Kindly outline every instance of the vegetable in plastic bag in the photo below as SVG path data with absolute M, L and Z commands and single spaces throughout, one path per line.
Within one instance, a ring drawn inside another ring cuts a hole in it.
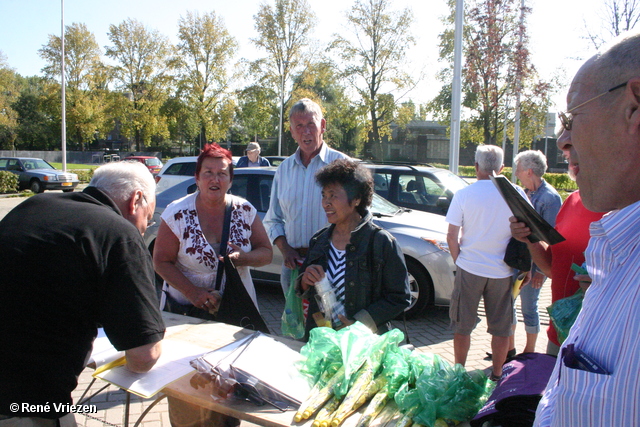
M 580 287 L 573 295 L 556 301 L 549 307 L 547 309 L 551 320 L 557 332 L 559 342 L 562 344 L 567 337 L 581 309 L 584 296 L 584 291 Z

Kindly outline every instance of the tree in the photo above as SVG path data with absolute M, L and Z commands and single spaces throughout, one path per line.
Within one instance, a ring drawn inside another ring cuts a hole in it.
M 277 101 L 277 94 L 273 89 L 257 84 L 253 84 L 241 90 L 237 93 L 238 103 L 238 108 L 236 116 L 239 122 L 240 127 L 245 135 L 244 142 L 273 136 L 278 128 L 278 115 L 279 107 Z
M 308 45 L 310 32 L 315 25 L 316 19 L 307 0 L 275 0 L 275 8 L 265 3 L 261 4 L 258 12 L 254 17 L 256 31 L 260 34 L 258 38 L 251 40 L 254 44 L 268 53 L 269 57 L 257 61 L 253 64 L 255 69 L 260 69 L 263 73 L 262 82 L 268 82 L 272 87 L 277 88 L 279 96 L 281 115 L 284 109 L 285 99 L 285 89 L 293 71 L 303 65 L 306 59 L 304 48 Z M 281 136 L 282 124 L 282 117 L 280 116 L 278 128 Z
M 403 67 L 407 48 L 416 43 L 410 33 L 413 16 L 410 8 L 399 12 L 389 10 L 391 4 L 391 0 L 357 0 L 347 16 L 354 38 L 348 39 L 342 35 L 335 35 L 330 49 L 336 49 L 344 66 L 343 73 L 357 91 L 369 115 L 368 141 L 365 147 L 365 157 L 371 157 L 373 143 L 380 143 L 383 135 L 390 134 L 389 126 L 395 118 L 396 104 L 402 99 L 403 91 L 414 87 L 414 82 L 410 75 L 405 72 Z
M 200 122 L 201 139 L 206 142 L 208 134 L 218 139 L 223 139 L 231 123 L 227 120 L 223 122 L 224 112 L 224 106 L 228 106 L 229 99 L 226 91 L 228 87 L 227 66 L 237 50 L 237 43 L 234 38 L 230 36 L 222 20 L 213 12 L 202 14 L 187 12 L 187 17 L 181 17 L 178 23 L 178 36 L 180 41 L 177 46 L 177 61 L 179 65 L 180 88 L 179 92 L 196 113 Z
M 35 76 L 26 78 L 18 99 L 10 106 L 17 112 L 19 124 L 15 146 L 15 150 L 53 150 L 60 147 L 60 107 L 59 96 L 56 103 L 50 102 L 59 89 L 51 82 L 44 78 Z
M 106 100 L 106 85 L 104 81 L 104 67 L 101 61 L 101 51 L 93 35 L 87 28 L 85 24 L 75 23 L 65 28 L 65 73 L 66 95 L 66 125 L 69 130 L 68 135 L 70 142 L 78 144 L 82 151 L 85 147 L 85 143 L 92 141 L 98 133 L 107 127 L 107 119 L 105 114 Z M 51 79 L 60 77 L 61 73 L 62 41 L 60 37 L 55 35 L 49 35 L 49 42 L 39 50 L 39 55 L 48 63 L 43 69 L 46 76 Z
M 12 106 L 19 96 L 21 84 L 21 77 L 7 64 L 5 55 L 0 51 L 0 149 L 14 150 L 17 136 L 18 126 L 18 114 Z
M 530 60 L 526 27 L 520 24 L 521 13 L 528 14 L 530 9 L 519 9 L 517 0 L 477 0 L 469 3 L 465 13 L 467 21 L 463 31 L 463 49 L 465 58 L 462 87 L 463 95 L 462 105 L 466 108 L 467 116 L 461 127 L 461 140 L 500 145 L 504 132 L 513 133 L 507 126 L 512 123 L 513 105 L 516 91 L 520 91 L 521 97 L 526 100 L 521 106 L 522 147 L 530 144 L 534 136 L 539 135 L 543 127 L 551 84 L 538 79 L 535 68 Z M 449 67 L 439 73 L 439 79 L 445 83 L 439 94 L 429 106 L 439 119 L 450 122 L 452 68 L 453 60 L 453 21 L 455 13 L 455 1 L 450 0 L 451 15 L 444 19 L 449 26 L 440 37 L 440 60 L 449 63 Z
M 585 25 L 588 40 L 592 43 L 597 51 L 608 40 L 616 37 L 625 32 L 634 29 L 640 20 L 640 0 L 606 0 L 604 3 L 604 13 L 602 19 L 601 33 L 596 33 L 589 27 Z
M 117 25 L 110 25 L 108 37 L 112 44 L 106 47 L 106 55 L 119 63 L 114 68 L 114 76 L 121 94 L 115 106 L 124 135 L 134 140 L 138 151 L 143 151 L 144 144 L 150 142 L 153 136 L 165 137 L 169 135 L 166 120 L 158 113 L 167 97 L 168 86 L 172 77 L 170 73 L 171 69 L 170 56 L 172 48 L 167 38 L 155 30 L 149 29 L 137 20 L 128 19 Z

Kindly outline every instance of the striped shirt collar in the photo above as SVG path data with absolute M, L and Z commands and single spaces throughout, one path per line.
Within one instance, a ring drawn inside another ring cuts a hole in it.
M 636 233 L 640 219 L 640 201 L 619 210 L 612 211 L 604 215 L 602 219 L 591 224 L 590 231 L 592 237 L 606 237 L 609 241 L 610 246 L 614 256 L 622 264 L 626 262 L 631 254 L 634 253 L 634 249 L 639 243 L 639 239 L 630 239 L 629 236 Z
M 327 163 L 326 159 L 328 150 L 327 148 L 327 144 L 323 141 L 320 151 L 317 155 L 312 158 L 310 163 L 311 165 L 311 162 L 315 161 L 316 157 L 320 159 L 323 163 Z M 298 147 L 293 155 L 296 163 L 297 164 L 302 167 L 305 167 L 302 161 L 301 156 L 301 151 L 299 147 Z

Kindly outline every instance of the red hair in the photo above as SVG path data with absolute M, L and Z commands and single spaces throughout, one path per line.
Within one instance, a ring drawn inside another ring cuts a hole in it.
M 230 179 L 233 180 L 233 162 L 232 155 L 231 151 L 221 147 L 218 143 L 213 143 L 211 144 L 205 144 L 205 145 L 197 159 L 195 175 L 198 176 L 201 170 L 203 162 L 205 158 L 223 158 L 229 160 L 229 169 Z

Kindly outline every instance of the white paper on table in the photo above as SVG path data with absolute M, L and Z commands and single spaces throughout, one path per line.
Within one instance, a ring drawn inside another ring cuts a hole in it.
M 93 343 L 93 348 L 88 364 L 94 363 L 98 367 L 115 360 L 125 355 L 124 351 L 120 351 L 116 350 L 107 337 L 103 328 L 99 328 L 97 336 Z
M 103 380 L 144 398 L 150 398 L 169 384 L 174 381 L 194 371 L 189 362 L 210 350 L 197 345 L 169 338 L 162 341 L 162 354 L 152 369 L 146 373 L 135 373 L 122 366 L 94 375 Z
M 222 348 L 209 353 L 201 358 L 212 367 L 217 367 L 218 372 L 224 372 L 229 369 L 229 365 L 259 380 L 266 385 L 288 396 L 299 403 L 307 397 L 311 387 L 308 379 L 298 371 L 298 362 L 302 360 L 300 353 L 290 348 L 286 345 L 262 333 L 258 332 Z

